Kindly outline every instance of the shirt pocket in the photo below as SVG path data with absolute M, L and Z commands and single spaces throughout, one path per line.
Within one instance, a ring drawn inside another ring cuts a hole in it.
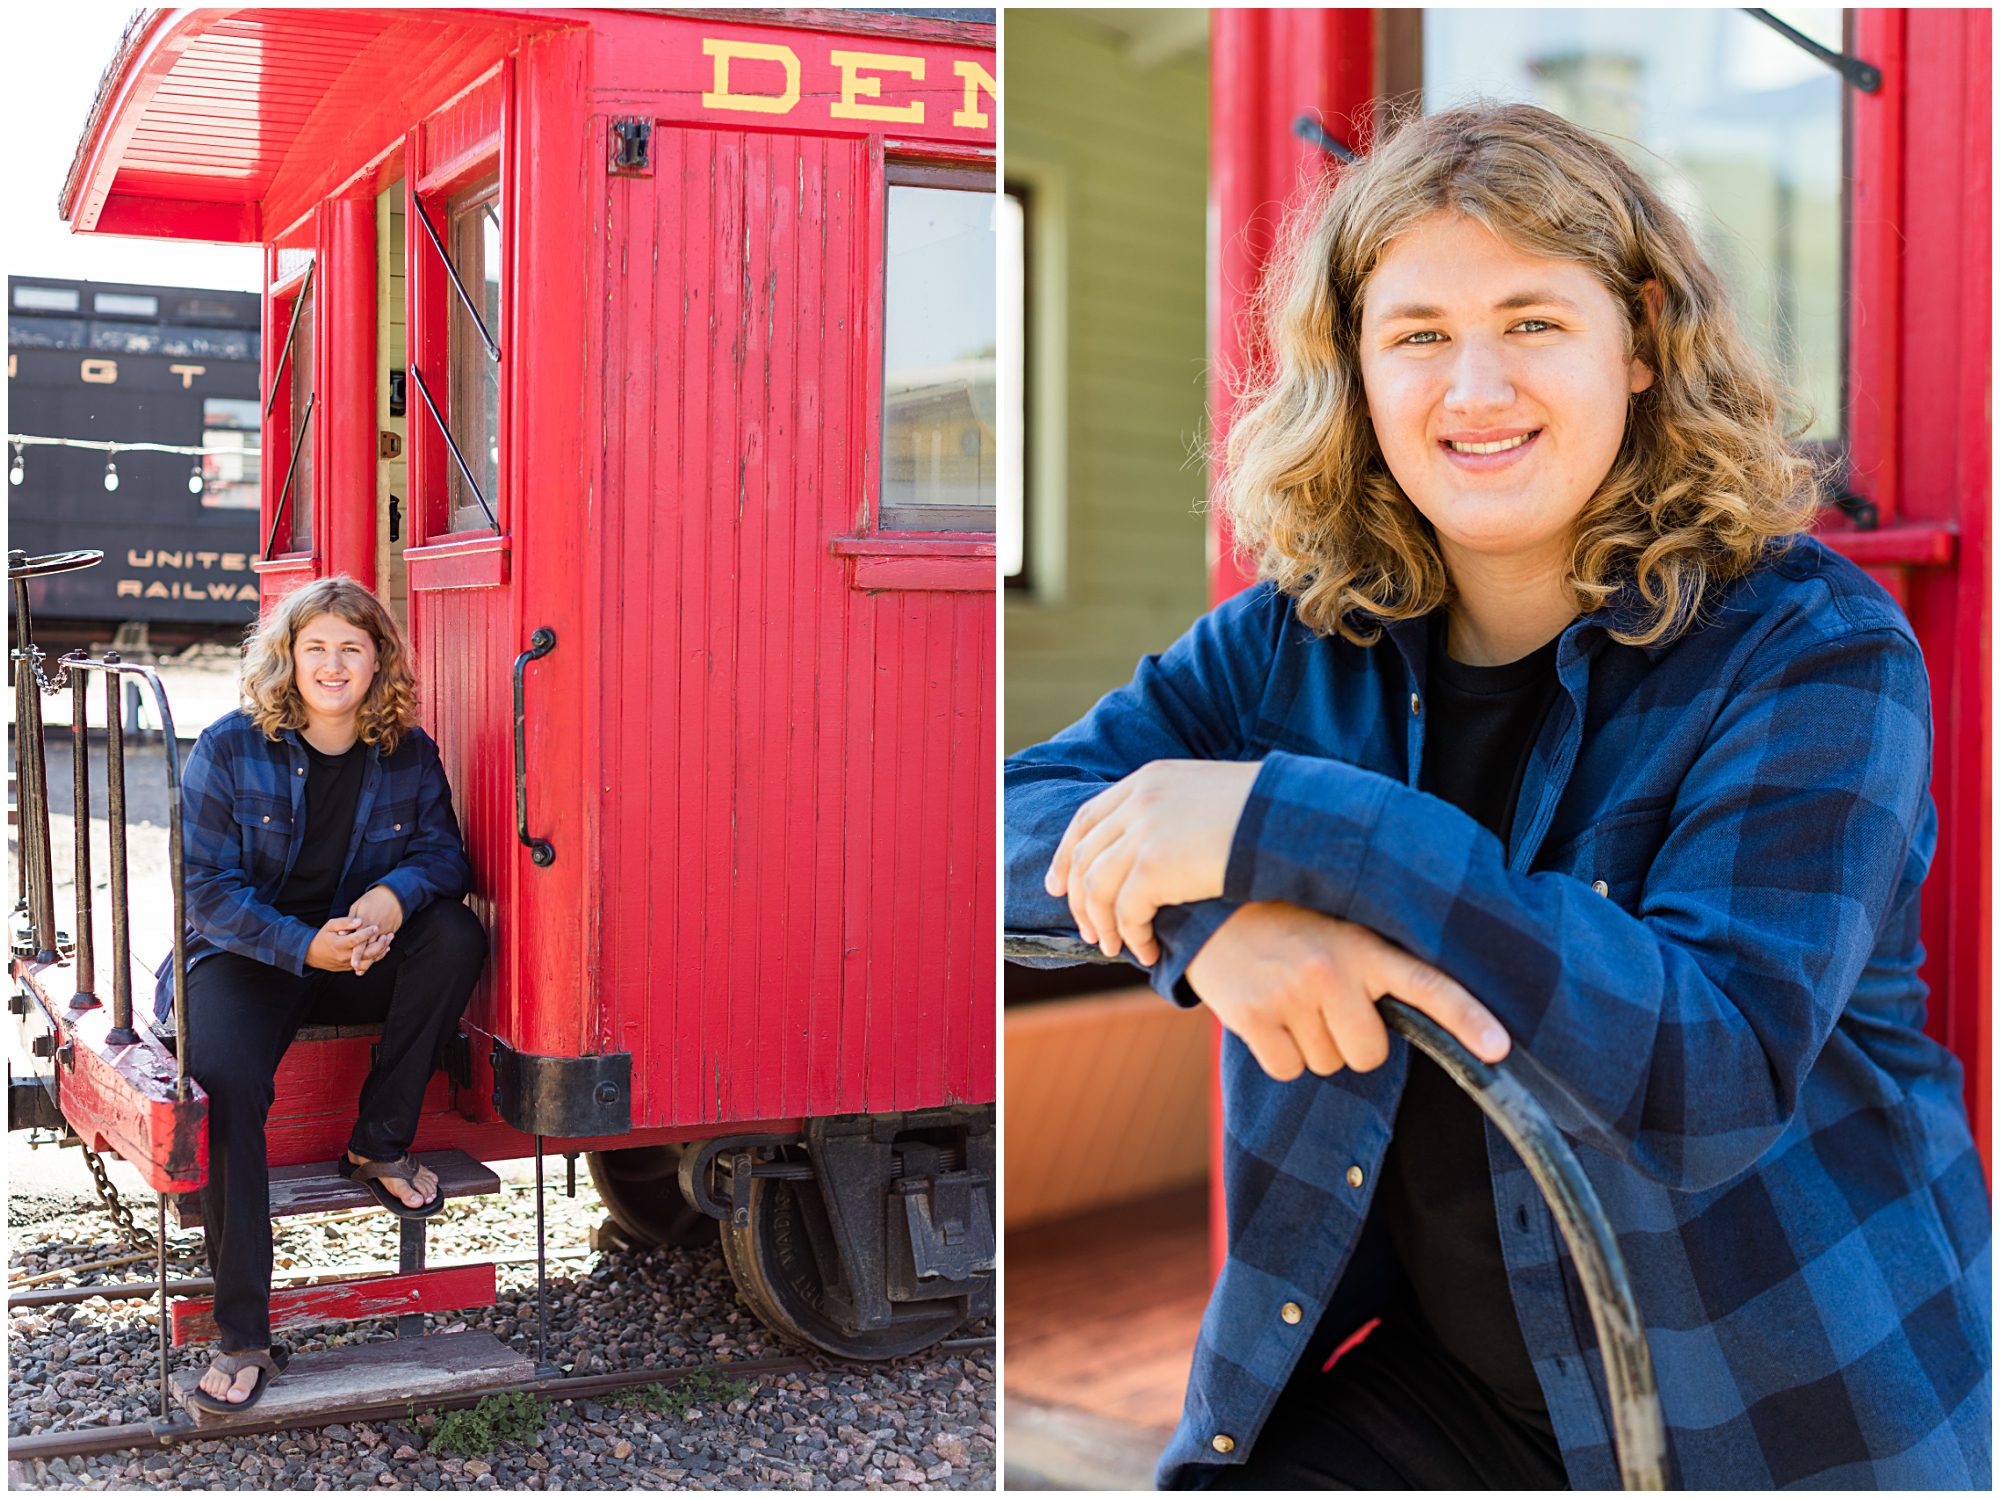
M 289 860 L 294 834 L 294 813 L 288 798 L 249 793 L 238 797 L 234 810 L 244 868 L 258 884 L 283 877 Z
M 1662 805 L 1625 811 L 1599 821 L 1579 835 L 1562 867 L 1623 909 L 1636 912 L 1644 886 L 1666 837 L 1669 808 Z
M 361 856 L 372 868 L 379 871 L 391 868 L 398 862 L 409 840 L 417 831 L 417 810 L 414 801 L 376 807 L 372 813 L 363 834 Z

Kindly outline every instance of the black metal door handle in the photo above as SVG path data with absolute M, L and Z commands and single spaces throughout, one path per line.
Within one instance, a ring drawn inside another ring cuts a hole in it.
M 527 664 L 546 655 L 554 649 L 556 641 L 555 633 L 547 627 L 538 627 L 531 636 L 529 648 L 516 657 L 513 670 L 513 697 L 516 799 L 518 837 L 530 850 L 533 864 L 545 868 L 555 861 L 555 851 L 550 843 L 531 835 L 528 826 L 526 779 L 527 769 L 526 738 L 525 673 Z

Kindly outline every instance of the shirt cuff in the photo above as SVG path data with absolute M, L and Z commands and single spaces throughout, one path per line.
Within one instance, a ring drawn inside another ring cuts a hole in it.
M 310 947 L 320 929 L 299 918 L 286 917 L 282 922 L 277 933 L 277 946 L 280 963 L 290 972 L 300 975 L 307 974 L 309 965 L 308 956 Z
M 372 883 L 388 889 L 397 900 L 402 910 L 402 918 L 405 923 L 412 919 L 425 902 L 425 886 L 423 881 L 413 873 L 405 869 L 396 869 L 386 874 Z
M 1154 916 L 1154 933 L 1162 954 L 1150 973 L 1154 990 L 1183 1008 L 1191 1008 L 1202 1001 L 1185 979 L 1186 969 L 1216 931 L 1240 908 L 1240 902 L 1224 899 L 1213 899 L 1161 908 Z
M 1235 901 L 1284 900 L 1334 917 L 1347 915 L 1385 802 L 1395 784 L 1386 777 L 1339 760 L 1273 751 L 1265 757 L 1233 836 L 1224 882 L 1224 897 Z

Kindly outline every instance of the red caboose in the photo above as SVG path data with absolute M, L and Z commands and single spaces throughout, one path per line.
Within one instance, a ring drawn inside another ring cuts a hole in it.
M 997 108 L 993 25 L 871 13 L 313 10 L 154 12 L 134 23 L 105 79 L 62 200 L 75 231 L 260 244 L 266 256 L 262 598 L 339 571 L 369 581 L 405 620 L 466 835 L 493 954 L 449 1076 L 435 1080 L 418 1146 L 500 1159 L 558 1146 L 595 1152 L 600 1186 L 628 1230 L 664 1237 L 696 1206 L 720 1217 L 731 1269 L 766 1321 L 839 1352 L 879 1356 L 926 1344 L 993 1306 L 995 462 L 991 197 Z M 351 1035 L 302 1039 L 285 1061 L 271 1133 L 274 1167 L 337 1156 L 370 1043 Z

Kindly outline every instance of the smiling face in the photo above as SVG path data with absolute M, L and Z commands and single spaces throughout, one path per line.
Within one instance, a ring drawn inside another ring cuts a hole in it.
M 298 631 L 292 650 L 295 684 L 305 707 L 309 728 L 351 724 L 374 679 L 378 662 L 376 644 L 368 631 L 331 613 L 321 613 L 308 620 Z
M 1652 385 L 1653 373 L 1629 352 L 1628 322 L 1615 300 L 1587 267 L 1574 262 L 1538 258 L 1515 249 L 1473 220 L 1438 213 L 1392 241 L 1364 288 L 1359 363 L 1372 423 L 1387 466 L 1404 492 L 1435 529 L 1447 569 L 1455 575 L 1488 563 L 1538 571 L 1564 569 L 1574 522 L 1619 453 L 1631 395 Z

